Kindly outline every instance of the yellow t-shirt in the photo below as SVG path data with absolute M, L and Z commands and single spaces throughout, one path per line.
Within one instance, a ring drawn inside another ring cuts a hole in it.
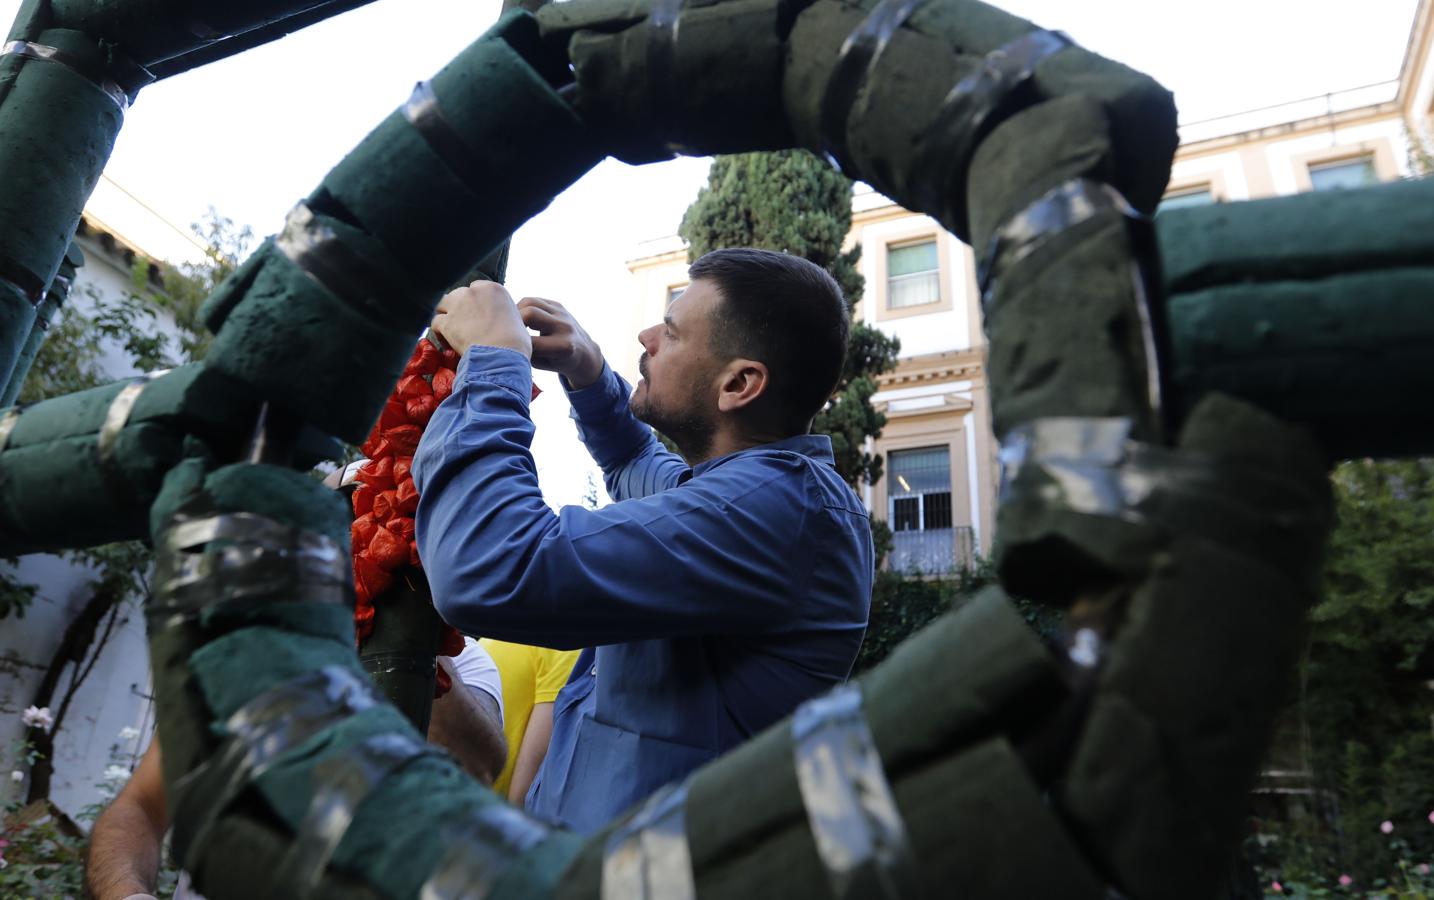
M 498 668 L 502 684 L 504 723 L 503 728 L 509 752 L 502 771 L 492 788 L 503 797 L 507 796 L 516 760 L 534 706 L 539 703 L 552 703 L 566 682 L 581 651 L 561 651 L 482 638 L 479 643 L 490 653 Z

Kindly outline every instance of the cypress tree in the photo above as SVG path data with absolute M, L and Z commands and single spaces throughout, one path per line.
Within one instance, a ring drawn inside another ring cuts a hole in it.
M 851 312 L 862 297 L 864 280 L 857 267 L 861 250 L 859 244 L 844 252 L 841 246 L 851 226 L 852 181 L 805 149 L 715 157 L 707 183 L 685 214 L 678 233 L 688 242 L 690 261 L 711 250 L 727 247 L 749 247 L 784 252 L 804 258 L 827 270 L 842 289 Z M 850 485 L 875 484 L 882 475 L 882 458 L 866 452 L 866 438 L 879 436 L 886 420 L 869 402 L 877 387 L 875 378 L 895 366 L 900 341 L 858 321 L 853 322 L 845 367 L 833 398 L 817 416 L 812 431 L 831 436 L 838 471 Z

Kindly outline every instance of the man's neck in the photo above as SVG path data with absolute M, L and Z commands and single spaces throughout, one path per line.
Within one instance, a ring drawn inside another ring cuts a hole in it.
M 702 463 L 738 452 L 785 439 L 791 436 L 770 432 L 731 429 L 727 430 L 719 429 L 707 446 L 699 452 L 688 453 L 688 448 L 681 447 L 684 459 L 694 468 Z

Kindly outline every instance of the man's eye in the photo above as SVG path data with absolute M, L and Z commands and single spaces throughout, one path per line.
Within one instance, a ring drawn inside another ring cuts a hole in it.
M 664 329 L 664 336 L 668 338 L 672 338 L 673 334 L 670 328 L 666 327 Z

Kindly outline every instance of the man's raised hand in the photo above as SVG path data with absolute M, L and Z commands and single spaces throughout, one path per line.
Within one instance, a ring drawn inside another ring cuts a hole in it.
M 514 349 L 531 360 L 533 356 L 533 343 L 523 319 L 507 290 L 496 282 L 476 281 L 470 285 L 450 292 L 440 302 L 431 327 L 450 347 L 462 354 L 475 345 Z
M 532 362 L 535 367 L 557 372 L 566 379 L 570 388 L 577 390 L 588 387 L 597 381 L 602 374 L 604 363 L 601 352 L 597 345 L 561 303 L 541 298 L 525 297 L 516 305 L 526 327 L 539 333 L 532 340 Z

